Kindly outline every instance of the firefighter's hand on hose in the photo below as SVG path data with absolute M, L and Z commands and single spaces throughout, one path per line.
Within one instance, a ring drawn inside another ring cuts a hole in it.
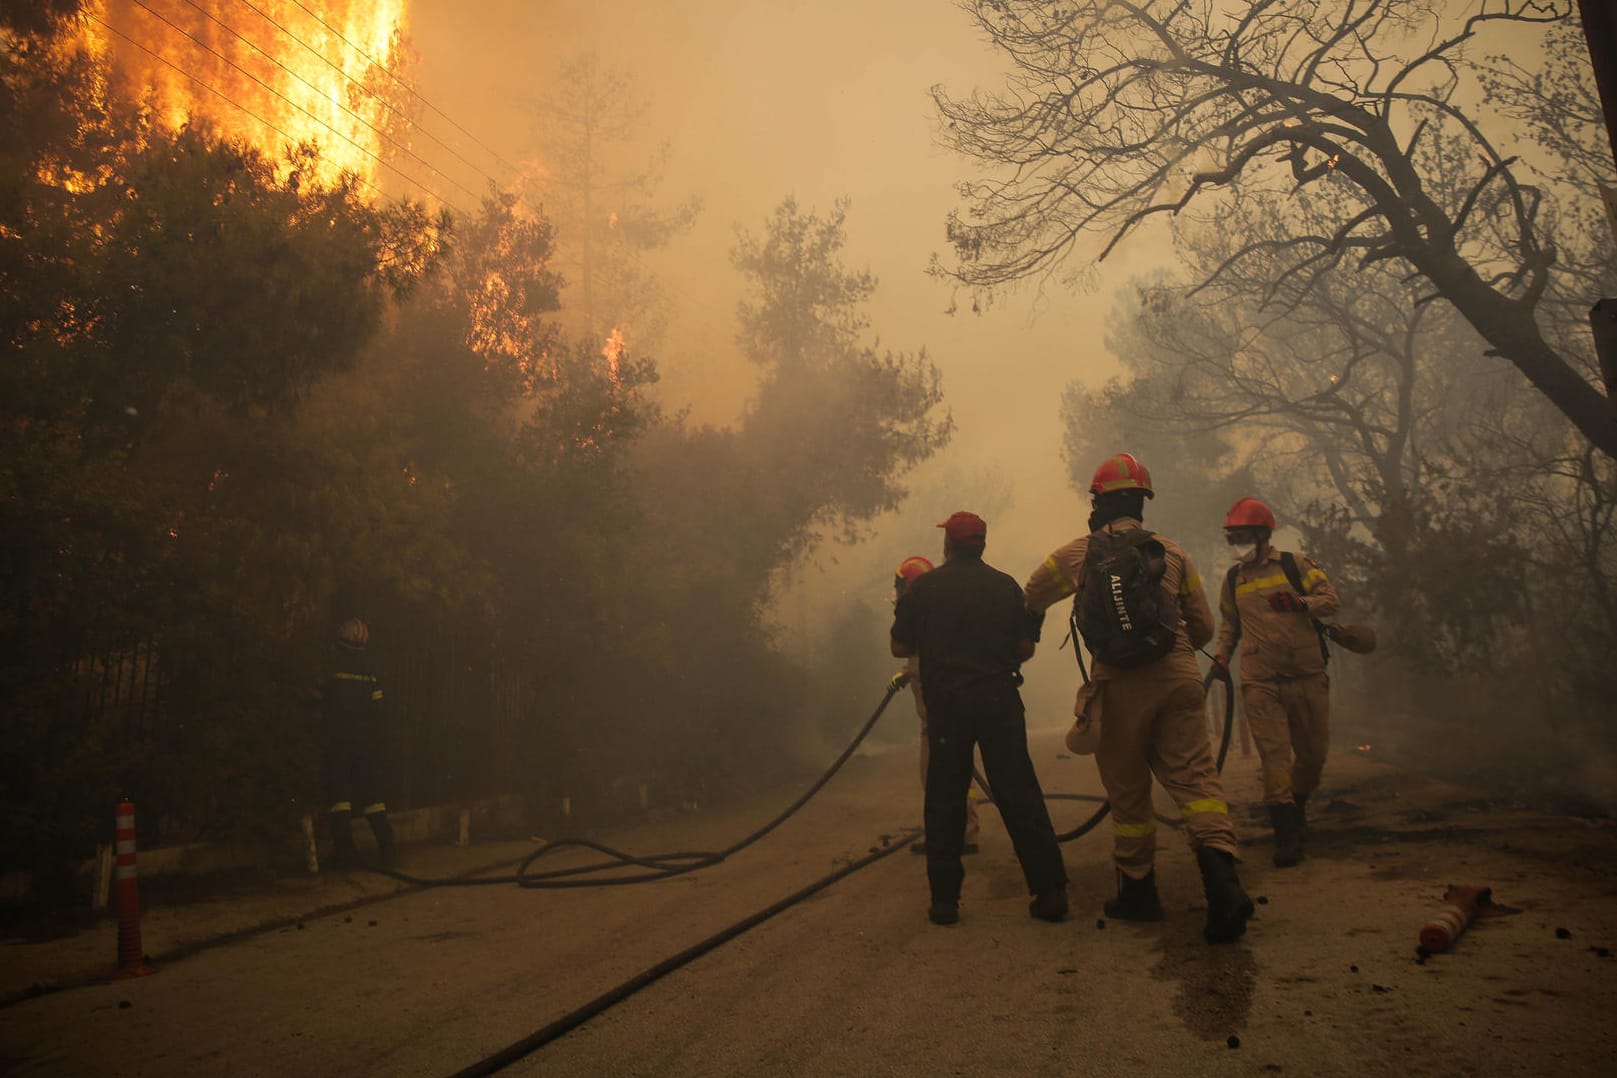
M 895 693 L 901 690 L 907 686 L 911 680 L 911 676 L 909 672 L 905 670 L 901 670 L 894 675 L 888 684 L 889 691 Z
M 1280 591 L 1270 594 L 1268 601 L 1271 609 L 1280 612 L 1302 613 L 1307 611 L 1307 605 L 1302 598 L 1289 591 Z
M 1212 675 L 1219 680 L 1227 682 L 1231 679 L 1228 657 L 1220 654 L 1212 657 Z

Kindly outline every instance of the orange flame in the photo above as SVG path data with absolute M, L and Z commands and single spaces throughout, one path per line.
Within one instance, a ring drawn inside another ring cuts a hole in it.
M 626 350 L 626 341 L 622 327 L 615 327 L 607 337 L 601 352 L 608 365 L 608 377 L 614 386 L 622 385 L 621 366 Z
M 277 161 L 288 145 L 317 142 L 325 170 L 352 172 L 374 186 L 384 164 L 409 151 L 406 137 L 410 126 L 396 74 L 404 53 L 408 0 L 99 0 L 86 6 L 84 37 L 92 52 L 106 61 L 115 87 L 148 100 L 158 120 L 175 127 L 199 121 L 250 144 Z

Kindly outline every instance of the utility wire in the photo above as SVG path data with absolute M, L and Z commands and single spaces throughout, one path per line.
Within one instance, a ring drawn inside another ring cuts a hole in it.
M 325 92 L 229 24 L 204 8 L 194 0 L 184 0 L 185 3 L 210 20 L 221 27 L 320 97 L 326 97 Z M 390 136 L 355 110 L 340 103 L 336 103 L 339 108 L 375 133 L 377 137 L 423 165 L 434 175 L 449 179 L 441 171 Z M 423 127 L 420 131 L 460 160 L 492 184 L 498 186 L 497 181 L 440 141 Z M 398 114 L 389 103 L 339 69 L 339 73 L 346 81 L 370 94 L 384 107 Z
M 293 144 L 299 142 L 294 136 L 180 66 L 174 63 L 134 38 L 108 23 L 93 12 L 85 10 L 84 14 L 110 32 L 217 96 L 235 108 L 251 117 L 268 129 L 277 133 Z M 355 174 L 354 179 L 363 186 L 373 191 L 380 197 L 386 197 L 384 192 L 374 184 Z
M 497 180 L 461 154 L 453 147 L 439 139 L 423 126 L 416 125 L 406 114 L 361 81 L 353 78 L 342 67 L 331 60 L 321 51 L 299 36 L 286 26 L 248 0 L 241 0 L 242 4 L 335 71 L 345 80 L 373 98 L 383 107 L 392 112 L 496 187 L 500 186 Z M 396 77 L 382 65 L 361 51 L 361 56 L 397 81 Z M 337 36 L 343 37 L 321 20 L 321 25 Z
M 360 144 L 308 109 L 292 100 L 257 76 L 148 6 L 141 0 L 132 0 L 133 3 L 200 47 L 226 63 L 278 98 L 307 115 L 380 165 L 389 169 L 441 202 L 463 213 L 448 200 L 428 186 Z M 457 183 L 455 184 L 475 198 L 481 197 Z
M 440 109 L 394 73 L 299 0 L 290 0 L 294 5 L 314 19 L 368 62 L 378 68 L 404 90 L 446 121 L 515 175 L 522 171 L 480 140 L 468 130 Z M 247 0 L 239 0 L 270 21 L 275 22 Z

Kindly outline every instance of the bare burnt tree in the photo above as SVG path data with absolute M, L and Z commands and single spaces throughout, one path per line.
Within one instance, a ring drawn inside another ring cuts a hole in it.
M 1321 484 L 1330 485 L 1356 522 L 1391 553 L 1406 549 L 1413 518 L 1411 499 L 1424 468 L 1421 437 L 1446 418 L 1437 401 L 1463 372 L 1448 357 L 1472 345 L 1475 337 L 1448 310 L 1417 302 L 1413 285 L 1386 265 L 1320 273 L 1303 289 L 1269 257 L 1255 255 L 1228 266 L 1211 289 L 1163 283 L 1142 286 L 1133 317 L 1113 328 L 1112 346 L 1134 373 L 1128 391 L 1115 397 L 1115 405 L 1144 419 L 1185 429 L 1240 430 L 1242 456 L 1298 457 L 1288 473 L 1301 477 L 1305 499 Z M 1226 264 L 1231 248 L 1261 237 L 1281 238 L 1293 224 L 1264 199 L 1233 202 L 1218 226 L 1179 230 L 1178 249 L 1196 277 Z
M 941 271 L 969 288 L 986 291 L 1057 272 L 1089 234 L 1100 240 L 1100 259 L 1145 222 L 1219 199 L 1220 189 L 1239 179 L 1250 193 L 1284 200 L 1317 185 L 1339 192 L 1337 215 L 1316 232 L 1250 238 L 1211 279 L 1254 255 L 1271 261 L 1277 276 L 1303 291 L 1336 266 L 1393 263 L 1425 282 L 1424 299 L 1444 298 L 1604 454 L 1617 457 L 1617 415 L 1580 363 L 1548 339 L 1535 316 L 1560 267 L 1542 218 L 1544 197 L 1513 151 L 1483 123 L 1471 53 L 1489 32 L 1544 30 L 1570 18 L 1570 0 L 1480 0 L 1463 20 L 1450 18 L 1442 0 L 1240 0 L 1222 4 L 1161 0 L 1081 0 L 1053 4 L 1019 0 L 969 0 L 963 5 L 1015 66 L 1005 90 L 959 98 L 935 88 L 946 143 L 996 170 L 990 178 L 961 184 L 968 206 L 948 220 L 957 263 Z M 1431 171 L 1458 160 L 1465 173 L 1433 184 Z

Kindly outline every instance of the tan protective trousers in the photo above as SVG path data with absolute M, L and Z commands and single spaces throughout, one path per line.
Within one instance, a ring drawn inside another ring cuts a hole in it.
M 1110 804 L 1114 830 L 1114 860 L 1121 871 L 1133 878 L 1143 878 L 1153 870 L 1157 827 L 1152 801 L 1153 774 L 1178 806 L 1192 850 L 1205 847 L 1226 851 L 1239 860 L 1239 849 L 1208 734 L 1202 687 L 1196 680 L 1123 676 L 1100 682 L 1101 732 L 1095 758 Z
M 917 684 L 912 689 L 916 708 L 920 721 L 920 775 L 923 794 L 926 788 L 930 751 L 930 742 L 928 736 L 926 710 Z M 979 838 L 980 824 L 977 804 L 978 792 L 974 783 L 967 791 L 967 808 L 966 825 L 963 841 L 967 844 L 976 844 Z
M 1241 686 L 1242 699 L 1259 752 L 1263 771 L 1266 804 L 1288 804 L 1297 796 L 1307 796 L 1318 788 L 1329 749 L 1329 678 L 1325 673 L 1272 680 L 1244 681 Z

